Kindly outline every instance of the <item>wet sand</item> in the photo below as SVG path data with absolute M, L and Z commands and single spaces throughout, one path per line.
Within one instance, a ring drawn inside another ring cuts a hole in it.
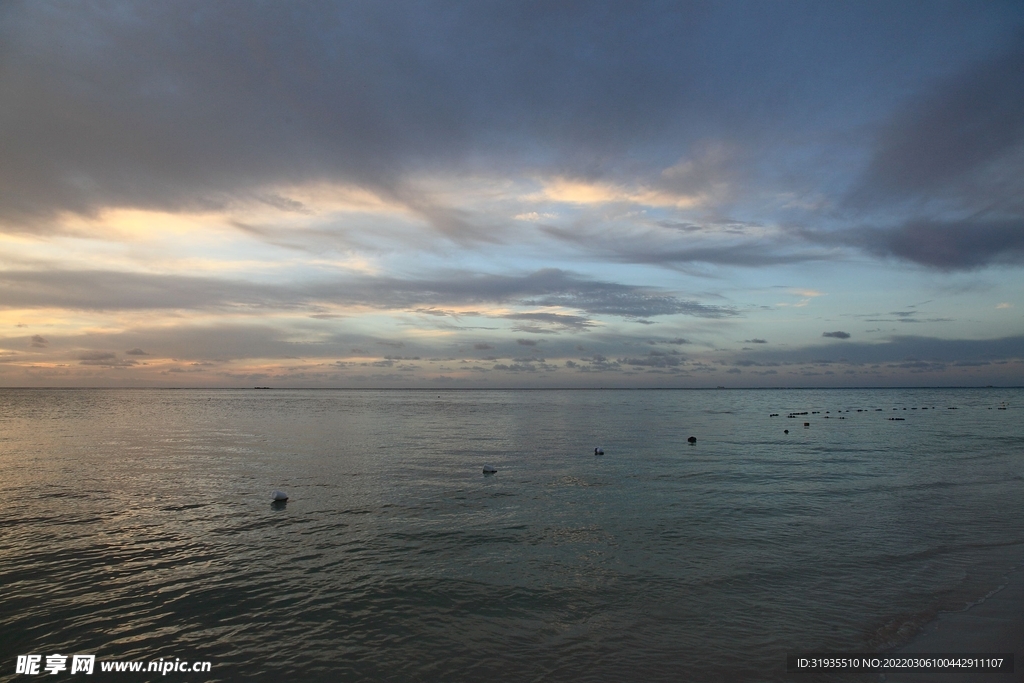
M 1004 587 L 981 602 L 962 612 L 943 613 L 927 626 L 908 644 L 894 651 L 899 654 L 926 653 L 1015 653 L 1014 673 L 959 669 L 947 672 L 910 672 L 886 675 L 883 680 L 887 683 L 998 683 L 1006 681 L 1024 682 L 1024 570 L 1018 569 L 1007 576 Z

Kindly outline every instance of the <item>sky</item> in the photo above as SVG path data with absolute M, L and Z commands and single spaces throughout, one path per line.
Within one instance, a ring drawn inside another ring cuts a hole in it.
M 1024 5 L 1017 0 L 974 2 L 372 2 L 54 2 L 0 2 L 0 386 L 331 387 L 835 387 L 1024 385 Z

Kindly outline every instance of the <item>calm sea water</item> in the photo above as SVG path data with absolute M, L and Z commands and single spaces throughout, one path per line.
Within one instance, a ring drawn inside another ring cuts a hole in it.
M 495 681 L 784 681 L 786 652 L 883 650 L 903 641 L 939 610 L 960 609 L 992 590 L 1024 557 L 1024 389 L 900 390 L 540 391 L 0 390 L 0 466 L 4 504 L 0 527 L 0 679 L 13 678 L 17 654 L 83 653 L 121 660 L 206 659 L 213 671 L 187 680 Z M 270 505 L 274 487 L 292 495 L 286 506 Z

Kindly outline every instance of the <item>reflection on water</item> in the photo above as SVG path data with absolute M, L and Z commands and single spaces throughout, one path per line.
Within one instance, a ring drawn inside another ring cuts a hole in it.
M 1022 390 L 625 391 L 336 391 L 0 390 L 0 467 L 8 500 L 0 530 L 0 676 L 11 674 L 17 653 L 94 653 L 101 659 L 207 658 L 215 664 L 206 681 L 285 676 L 299 680 L 783 680 L 786 651 L 877 649 L 901 640 L 937 610 L 959 607 L 990 590 L 1007 570 L 1024 560 Z M 288 490 L 289 502 L 271 503 L 274 488 Z

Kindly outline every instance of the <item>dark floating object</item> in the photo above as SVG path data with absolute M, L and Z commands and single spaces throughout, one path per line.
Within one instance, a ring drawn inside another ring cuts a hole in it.
M 604 453 L 603 449 L 599 448 L 595 448 L 594 451 L 594 455 L 603 455 Z
M 949 407 L 948 409 L 952 410 L 956 410 L 958 408 L 954 407 Z
M 686 440 L 691 444 L 695 444 L 697 441 L 696 437 L 692 436 L 691 436 Z
M 809 421 L 808 422 L 803 423 L 804 428 L 805 427 L 809 427 L 810 425 Z
M 892 418 L 888 418 L 888 420 L 893 421 L 905 421 L 905 418 L 891 417 Z
M 275 502 L 286 502 L 289 498 L 288 494 L 283 491 L 275 489 L 272 493 L 272 500 Z
M 785 434 L 789 434 L 789 430 L 787 429 L 785 430 L 784 431 Z
M 484 465 L 482 469 L 483 474 L 487 475 L 496 473 L 497 469 L 490 465 Z

